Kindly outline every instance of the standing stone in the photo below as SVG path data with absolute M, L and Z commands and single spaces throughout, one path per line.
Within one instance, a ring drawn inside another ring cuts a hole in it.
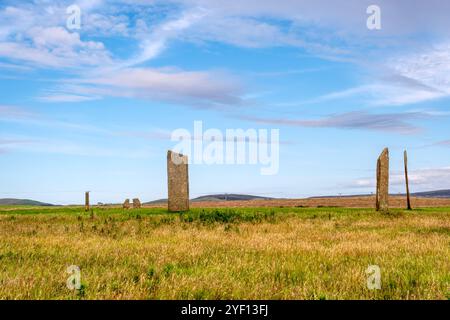
M 377 164 L 377 177 L 376 200 L 376 211 L 389 212 L 389 149 L 385 148 L 378 159 Z
M 134 198 L 133 201 L 133 208 L 136 209 L 140 209 L 141 207 L 141 203 L 139 199 L 138 198 Z
M 410 196 L 409 182 L 408 171 L 408 157 L 406 149 L 404 152 L 404 158 L 405 174 L 406 188 L 407 206 L 407 210 L 412 210 L 412 208 Z
M 189 211 L 189 188 L 188 165 L 188 157 L 168 150 L 167 157 L 167 163 L 168 185 L 168 209 L 170 212 Z
M 90 209 L 90 203 L 89 194 L 90 192 L 88 191 L 86 192 L 85 193 L 85 210 L 87 213 Z
M 128 199 L 126 199 L 123 204 L 123 209 L 129 209 L 130 207 L 130 200 Z

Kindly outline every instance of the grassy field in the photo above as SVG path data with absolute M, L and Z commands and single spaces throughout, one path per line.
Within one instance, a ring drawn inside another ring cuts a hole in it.
M 164 209 L 156 208 L 124 211 L 120 209 L 97 208 L 89 214 L 76 207 L 46 207 L 41 208 L 19 207 L 0 207 L 0 299 L 450 299 L 450 208 L 420 209 L 413 211 L 393 210 L 390 215 L 377 214 L 371 209 L 315 208 L 273 208 L 195 209 L 185 214 L 168 214 Z M 69 274 L 65 271 L 70 264 L 80 266 L 82 288 L 72 292 L 65 286 Z M 378 265 L 381 269 L 382 290 L 368 290 L 366 269 L 370 265 Z

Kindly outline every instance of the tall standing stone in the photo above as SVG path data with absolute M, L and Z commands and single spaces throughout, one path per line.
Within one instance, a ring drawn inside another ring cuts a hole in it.
M 167 157 L 167 164 L 168 186 L 168 209 L 170 212 L 189 211 L 189 187 L 188 164 L 188 157 L 168 150 Z
M 377 177 L 376 200 L 376 211 L 389 212 L 389 149 L 385 148 L 378 159 L 377 164 Z
M 90 209 L 90 201 L 89 194 L 90 192 L 88 191 L 86 192 L 85 193 L 85 210 L 87 213 Z
M 130 207 L 130 200 L 128 199 L 126 199 L 123 204 L 123 209 L 129 209 Z
M 409 182 L 408 171 L 408 157 L 406 149 L 404 152 L 404 158 L 405 176 L 406 188 L 407 206 L 407 210 L 412 210 L 412 208 L 410 196 Z
M 133 209 L 140 209 L 141 207 L 141 203 L 139 199 L 138 198 L 134 198 L 133 201 Z

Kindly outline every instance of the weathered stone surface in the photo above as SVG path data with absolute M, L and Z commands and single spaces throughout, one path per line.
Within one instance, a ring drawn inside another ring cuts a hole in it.
M 188 157 L 168 150 L 167 157 L 167 163 L 168 185 L 168 210 L 172 212 L 186 211 L 189 210 L 189 188 L 188 165 Z
M 376 207 L 377 211 L 381 211 L 385 212 L 389 211 L 389 149 L 385 148 L 378 159 L 377 164 L 377 177 L 376 200 Z
M 130 207 L 130 200 L 128 199 L 126 199 L 123 204 L 123 209 L 129 209 Z
M 141 203 L 139 199 L 138 198 L 134 198 L 133 201 L 133 208 L 136 209 L 140 209 L 141 207 Z
M 90 204 L 89 191 L 87 192 L 85 192 L 85 210 L 86 212 L 90 210 Z

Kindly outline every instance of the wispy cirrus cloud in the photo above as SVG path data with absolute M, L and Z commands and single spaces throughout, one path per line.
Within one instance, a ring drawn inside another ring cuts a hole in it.
M 83 102 L 97 100 L 101 99 L 101 97 L 92 95 L 89 96 L 70 93 L 61 92 L 55 91 L 57 92 L 50 92 L 44 93 L 36 98 L 40 101 L 52 103 L 69 102 Z
M 224 0 L 176 0 L 172 2 L 181 3 L 187 6 L 201 6 L 212 10 L 219 11 L 225 16 L 268 17 L 301 22 L 303 21 L 325 26 L 332 26 L 340 31 L 346 30 L 355 33 L 363 33 L 367 31 L 365 27 L 366 17 L 366 8 L 374 2 L 370 0 L 337 0 L 333 1 L 325 0 L 308 1 L 286 0 L 268 0 L 264 1 L 250 0 L 240 3 Z M 410 33 L 419 30 L 424 31 L 423 25 L 417 22 L 427 22 L 430 29 L 437 30 L 443 34 L 449 34 L 448 28 L 449 24 L 446 13 L 450 8 L 450 4 L 437 0 L 426 2 L 402 0 L 393 1 L 385 0 L 379 0 L 375 3 L 383 9 L 384 34 Z M 360 11 L 364 15 L 358 15 Z
M 450 43 L 445 42 L 434 46 L 425 50 L 422 49 L 415 53 L 391 57 L 385 62 L 376 62 L 376 71 L 372 74 L 372 78 L 361 85 L 339 91 L 328 93 L 313 99 L 301 102 L 298 104 L 313 104 L 352 98 L 360 99 L 369 105 L 376 106 L 399 106 L 408 105 L 450 97 Z
M 448 140 L 439 141 L 433 144 L 433 146 L 439 146 L 446 147 L 450 147 L 450 139 Z
M 201 8 L 196 8 L 198 9 L 189 10 L 181 14 L 181 16 L 172 20 L 167 21 L 153 29 L 147 34 L 140 39 L 140 51 L 137 55 L 126 60 L 118 65 L 119 68 L 126 68 L 137 65 L 152 59 L 160 55 L 162 51 L 166 49 L 168 42 L 172 39 L 179 37 L 183 32 L 187 30 L 193 25 L 207 15 L 206 11 Z M 144 28 L 148 28 L 145 24 Z
M 121 0 L 112 2 L 100 1 L 74 1 L 81 7 L 83 14 L 83 27 L 80 33 L 85 37 L 88 33 L 94 37 L 125 36 L 136 41 L 138 50 L 122 61 L 128 67 L 153 59 L 166 49 L 171 41 L 220 42 L 242 47 L 273 47 L 282 46 L 303 48 L 322 56 L 333 55 L 348 56 L 370 45 L 375 47 L 398 46 L 397 42 L 384 37 L 381 46 L 380 36 L 395 36 L 418 32 L 418 21 L 426 21 L 428 25 L 433 25 L 434 32 L 448 34 L 449 25 L 447 17 L 443 12 L 447 12 L 450 7 L 447 3 L 433 0 L 433 4 L 416 3 L 412 6 L 410 1 L 395 1 L 381 0 L 377 3 L 383 10 L 383 29 L 367 38 L 368 32 L 365 23 L 367 18 L 366 9 L 372 2 L 368 0 L 310 1 L 279 0 L 257 1 L 250 0 L 238 5 L 230 1 L 214 0 L 170 0 L 132 1 Z M 65 9 L 74 2 L 59 0 L 51 3 L 43 2 L 9 5 L 0 10 L 0 33 L 4 39 L 16 39 L 16 43 L 31 43 L 33 48 L 37 49 L 36 32 L 33 27 L 40 26 L 41 33 L 56 32 L 50 28 L 64 26 L 67 16 Z M 87 48 L 95 41 L 83 41 L 77 46 L 83 46 L 88 57 L 94 58 L 90 53 L 99 48 Z M 59 56 L 62 51 L 43 51 L 57 58 L 68 58 Z M 80 56 L 82 51 L 70 51 Z M 224 30 L 237 30 L 240 32 L 224 32 Z M 160 14 L 164 9 L 171 13 Z M 17 35 L 21 36 L 22 41 L 17 41 Z M 419 30 L 423 31 L 422 23 Z
M 174 68 L 153 69 L 149 68 L 125 68 L 114 72 L 100 73 L 94 76 L 67 80 L 66 85 L 62 87 L 59 94 L 56 90 L 39 98 L 50 102 L 63 102 L 95 100 L 104 97 L 123 97 L 149 99 L 170 102 L 179 102 L 190 105 L 195 105 L 199 107 L 208 106 L 238 105 L 242 103 L 242 86 L 239 80 L 228 73 L 212 71 L 185 71 Z
M 410 121 L 430 118 L 433 116 L 426 112 L 385 113 L 381 114 L 375 114 L 364 111 L 356 111 L 339 114 L 335 114 L 319 119 L 297 119 L 263 118 L 248 116 L 238 116 L 237 118 L 244 120 L 260 123 L 275 125 L 291 126 L 298 127 L 323 128 L 353 129 L 366 130 L 371 130 L 385 132 L 404 134 L 414 134 L 423 131 L 420 127 L 410 123 Z
M 393 58 L 387 65 L 397 77 L 393 79 L 405 88 L 406 92 L 400 95 L 391 95 L 394 103 L 398 101 L 398 104 L 413 103 L 442 98 L 450 96 L 450 43 L 443 43 L 434 46 L 430 49 L 398 58 Z
M 142 68 L 136 66 L 155 58 L 166 49 L 168 42 L 189 28 L 204 16 L 204 11 L 200 8 L 194 8 L 181 13 L 178 17 L 171 18 L 147 30 L 149 32 L 139 32 L 135 37 L 128 35 L 129 40 L 137 42 L 139 50 L 126 57 L 119 58 L 114 56 L 101 41 L 82 39 L 83 32 L 71 32 L 62 26 L 65 21 L 65 3 L 61 1 L 47 6 L 45 10 L 30 5 L 24 6 L 0 8 L 0 17 L 13 21 L 15 17 L 19 20 L 12 29 L 0 23 L 0 29 L 7 30 L 4 41 L 0 40 L 0 57 L 22 66 L 63 70 L 71 78 L 63 80 L 56 86 L 46 89 L 35 98 L 40 101 L 54 103 L 68 102 L 75 103 L 101 99 L 109 97 L 120 97 L 146 99 L 175 103 L 184 103 L 201 107 L 213 107 L 240 104 L 242 88 L 240 82 L 228 73 L 213 71 L 188 71 L 172 68 Z M 104 8 L 102 1 L 97 1 L 95 7 L 83 1 L 78 3 L 83 11 L 83 15 L 91 25 L 85 29 L 102 34 L 96 27 L 103 28 L 117 22 L 95 12 L 95 8 Z M 139 20 L 137 27 L 144 27 L 145 22 Z M 34 23 L 20 19 L 25 16 Z M 134 23 L 121 18 L 122 23 Z M 49 18 L 50 23 L 38 15 Z M 15 64 L 7 64 L 11 68 Z
M 384 80 L 376 79 L 373 84 L 363 85 L 360 86 L 326 94 L 310 100 L 299 103 L 302 104 L 312 104 L 354 98 L 359 99 L 369 106 L 377 107 L 384 106 L 398 106 L 409 105 L 446 97 L 447 93 L 434 88 L 428 88 L 421 86 L 404 83 L 404 84 L 399 83 L 390 79 L 385 78 Z
M 38 140 L 32 139 L 10 138 L 0 138 L 0 146 L 9 146 L 13 145 L 24 144 L 33 143 L 37 141 Z
M 21 147 L 35 143 L 37 140 L 35 139 L 19 137 L 11 137 L 5 138 L 7 137 L 3 137 L 1 138 L 0 139 L 0 155 L 2 154 L 6 154 L 18 147 L 20 148 Z
M 61 129 L 70 130 L 80 132 L 88 132 L 108 135 L 112 135 L 111 131 L 95 126 L 86 124 L 80 124 L 69 121 L 54 119 L 18 106 L 8 106 L 0 105 L 0 122 L 8 122 L 21 125 L 43 127 Z
M 420 47 L 416 42 L 398 44 L 396 37 L 421 31 L 416 21 L 424 21 L 433 26 L 434 34 L 449 35 L 450 24 L 443 12 L 447 12 L 450 5 L 444 2 L 433 1 L 429 4 L 381 0 L 377 4 L 383 9 L 383 29 L 367 38 L 368 31 L 365 25 L 367 5 L 373 4 L 369 0 L 321 1 L 268 0 L 263 2 L 250 0 L 238 5 L 232 2 L 219 0 L 119 1 L 74 1 L 81 7 L 83 14 L 83 28 L 78 32 L 71 32 L 64 27 L 67 16 L 65 10 L 72 2 L 59 0 L 51 3 L 44 1 L 0 6 L 0 57 L 9 61 L 2 63 L 9 68 L 14 66 L 57 69 L 76 74 L 80 81 L 84 81 L 83 90 L 97 92 L 91 95 L 76 91 L 47 93 L 40 95 L 38 99 L 49 102 L 81 102 L 114 95 L 121 90 L 126 97 L 154 98 L 160 86 L 156 85 L 148 88 L 149 94 L 139 88 L 132 88 L 129 80 L 111 85 L 114 89 L 102 88 L 93 82 L 109 76 L 114 71 L 122 75 L 142 73 L 143 65 L 157 58 L 175 42 L 189 42 L 194 44 L 219 43 L 248 48 L 285 47 L 298 48 L 318 57 L 332 57 L 339 61 L 365 61 L 368 47 L 388 53 L 388 59 L 375 59 L 373 64 L 385 70 L 386 74 L 376 76 L 367 83 L 339 92 L 333 92 L 304 103 L 322 102 L 361 96 L 368 104 L 378 106 L 383 105 L 392 106 L 405 105 L 447 97 L 450 93 L 448 44 L 444 43 L 416 54 L 400 55 L 394 58 L 388 48 L 404 48 L 406 44 L 416 49 Z M 167 101 L 178 101 L 191 97 L 214 104 L 225 103 L 235 104 L 237 89 L 228 87 L 225 91 L 226 78 L 221 83 L 214 73 L 215 83 L 201 92 L 193 86 L 188 90 L 169 90 L 168 86 L 155 98 Z M 135 48 L 125 55 L 107 42 L 108 37 L 124 37 Z M 93 73 L 90 84 L 84 78 Z M 179 73 L 178 77 L 182 80 L 185 74 Z M 167 75 L 161 74 L 161 82 Z M 158 14 L 166 9 L 169 13 Z
M 33 117 L 34 115 L 33 113 L 23 108 L 17 107 L 18 106 L 4 105 L 0 105 L 0 120 L 5 119 L 28 119 Z

